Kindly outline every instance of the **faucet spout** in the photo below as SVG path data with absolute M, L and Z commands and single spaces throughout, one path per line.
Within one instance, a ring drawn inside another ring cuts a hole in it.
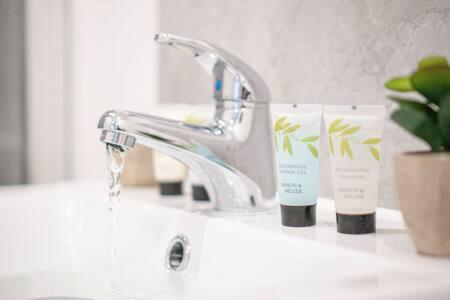
M 173 157 L 189 166 L 203 182 L 216 209 L 221 210 L 258 210 L 273 206 L 276 192 L 276 181 L 274 168 L 273 143 L 269 109 L 269 103 L 271 99 L 269 90 L 262 79 L 253 69 L 237 58 L 224 50 L 203 41 L 176 36 L 171 34 L 162 33 L 155 36 L 155 41 L 187 50 L 203 63 L 210 66 L 214 80 L 215 118 L 206 126 L 192 125 L 179 121 L 126 111 L 109 111 L 103 114 L 97 126 L 102 132 L 100 140 L 108 144 L 113 145 L 125 151 L 131 149 L 138 143 L 157 150 Z M 225 69 L 231 72 L 233 80 L 232 97 L 226 97 L 222 94 Z
M 171 156 L 184 163 L 196 173 L 204 184 L 216 209 L 225 211 L 260 210 L 273 206 L 275 191 L 273 165 L 273 161 L 268 153 L 273 149 L 259 149 L 258 145 L 252 146 L 248 137 L 239 141 L 235 138 L 240 135 L 234 135 L 217 125 L 203 126 L 192 125 L 179 121 L 148 115 L 124 111 L 108 111 L 102 115 L 99 121 L 98 128 L 102 130 L 100 140 L 104 142 L 118 147 L 125 151 L 133 148 L 136 143 L 146 146 Z

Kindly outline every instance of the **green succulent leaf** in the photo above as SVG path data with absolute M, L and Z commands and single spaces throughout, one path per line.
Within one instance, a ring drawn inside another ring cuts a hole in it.
M 349 143 L 347 138 L 343 138 L 341 142 L 341 156 L 344 157 L 345 157 L 345 153 L 350 159 L 353 159 L 352 151 Z
M 425 112 L 412 109 L 404 108 L 400 108 L 391 115 L 391 119 L 406 130 L 421 139 L 428 143 L 433 151 L 439 151 L 442 146 L 442 138 L 438 127 L 436 124 Z
M 372 138 L 368 139 L 362 142 L 364 144 L 369 145 L 373 145 L 377 144 L 381 142 L 381 139 L 379 138 Z
M 274 131 L 279 131 L 283 130 L 291 124 L 289 122 L 285 123 L 286 117 L 282 117 L 278 119 L 277 119 L 274 125 Z
M 332 122 L 329 127 L 329 131 L 328 129 L 329 134 L 331 134 L 337 132 L 337 128 L 338 129 L 340 124 L 343 120 L 343 118 L 339 118 L 341 119 L 337 119 Z
M 301 126 L 300 124 L 296 124 L 296 125 L 291 126 L 287 128 L 283 131 L 283 134 L 287 134 L 292 133 L 299 129 Z
M 329 145 L 331 154 L 334 155 L 334 146 L 333 141 L 331 135 L 329 135 L 328 138 Z
M 419 70 L 412 75 L 411 80 L 412 84 L 417 91 L 429 100 L 429 101 L 439 105 L 440 101 L 446 94 L 450 93 L 450 68 L 446 67 L 433 67 Z
M 380 161 L 380 155 L 378 150 L 374 147 L 371 146 L 369 147 L 372 155 L 377 161 Z
M 385 87 L 388 89 L 399 92 L 407 92 L 414 91 L 414 87 L 411 83 L 411 81 L 410 77 L 403 76 L 401 77 L 395 77 L 385 82 Z
M 314 142 L 318 140 L 319 140 L 320 137 L 318 136 L 312 136 L 310 137 L 309 137 L 302 139 L 302 142 L 308 143 L 310 142 Z
M 450 151 L 450 93 L 440 101 L 440 108 L 438 114 L 438 121 L 439 127 L 443 141 L 444 147 L 447 151 Z
M 418 62 L 418 66 L 419 70 L 420 70 L 432 67 L 448 67 L 448 62 L 446 58 L 441 56 L 429 56 L 423 59 Z
M 286 154 L 286 151 L 291 156 L 293 155 L 291 142 L 288 136 L 284 136 L 283 143 L 283 150 Z
M 427 104 L 416 101 L 418 100 L 408 98 L 393 96 L 395 95 L 389 95 L 388 98 L 393 101 L 397 103 L 401 108 L 413 109 L 418 111 L 422 111 L 428 114 L 428 116 L 434 120 L 438 119 L 437 118 L 437 113 Z
M 318 152 L 317 148 L 310 144 L 307 144 L 309 150 L 312 155 L 316 158 L 318 158 Z
M 350 128 L 349 128 L 344 131 L 339 135 L 343 136 L 347 136 L 357 132 L 361 127 L 362 126 L 355 126 Z

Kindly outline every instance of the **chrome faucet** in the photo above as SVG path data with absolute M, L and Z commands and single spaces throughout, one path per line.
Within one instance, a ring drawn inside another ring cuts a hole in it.
M 192 125 L 179 121 L 126 111 L 108 111 L 101 116 L 97 127 L 102 130 L 100 140 L 107 144 L 115 146 L 124 151 L 131 149 L 137 143 L 147 146 L 177 159 L 191 168 L 202 181 L 216 209 L 225 211 L 262 210 L 273 206 L 276 192 L 276 177 L 274 169 L 273 142 L 270 118 L 269 105 L 271 98 L 269 90 L 260 76 L 242 61 L 222 49 L 205 42 L 164 33 L 155 35 L 155 42 L 174 46 L 187 51 L 214 77 L 213 94 L 216 108 L 214 117 L 207 126 Z

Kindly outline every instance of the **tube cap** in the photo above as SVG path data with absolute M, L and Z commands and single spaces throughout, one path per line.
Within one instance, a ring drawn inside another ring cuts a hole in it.
M 294 227 L 303 227 L 312 226 L 316 224 L 316 204 L 307 206 L 293 206 L 285 205 L 281 204 L 281 220 L 283 226 Z
M 179 182 L 163 182 L 159 183 L 159 190 L 161 195 L 170 195 L 172 196 L 177 195 L 181 195 L 182 193 L 182 183 L 181 181 Z
M 192 194 L 193 200 L 200 201 L 209 201 L 210 199 L 206 189 L 203 185 L 192 185 Z
M 356 215 L 352 215 L 336 213 L 337 227 L 337 232 L 347 234 L 359 234 L 374 233 L 376 230 L 376 216 L 375 211 L 374 213 L 368 214 Z

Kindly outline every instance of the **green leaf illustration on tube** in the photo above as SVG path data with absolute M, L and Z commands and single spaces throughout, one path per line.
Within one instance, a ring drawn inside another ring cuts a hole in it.
M 345 155 L 345 154 L 351 159 L 353 159 L 352 151 L 349 143 L 347 138 L 343 138 L 341 142 L 341 156 L 344 157 Z
M 284 136 L 283 143 L 283 149 L 285 153 L 287 151 L 291 157 L 293 155 L 291 142 L 288 136 Z
M 274 132 L 283 130 L 289 126 L 290 126 L 290 124 L 289 122 L 285 123 L 284 122 L 286 119 L 286 117 L 282 117 L 278 119 L 277 119 L 274 125 Z
M 329 127 L 329 131 L 328 129 L 329 134 L 335 133 L 337 130 L 339 126 L 343 119 L 344 118 L 339 118 L 341 119 L 337 119 L 332 122 Z
M 274 129 L 275 131 L 279 131 L 283 123 L 286 119 L 286 117 L 282 117 L 278 119 L 277 119 L 274 125 Z
M 317 148 L 312 145 L 308 144 L 307 143 L 308 148 L 312 155 L 316 158 L 318 158 L 318 152 Z
M 297 125 L 294 125 L 290 127 L 289 127 L 283 131 L 283 134 L 287 134 L 292 133 L 299 129 L 302 126 L 299 124 L 295 124 Z
M 310 142 L 314 142 L 318 140 L 319 140 L 319 136 L 313 136 L 309 137 L 302 139 L 302 142 L 308 143 Z
M 362 126 L 354 126 L 356 127 L 352 127 L 348 129 L 347 129 L 340 134 L 341 136 L 345 136 L 350 135 L 358 131 L 361 127 Z
M 381 139 L 379 138 L 371 138 L 369 139 L 368 139 L 364 141 L 363 140 L 363 144 L 369 145 L 373 145 L 377 144 L 381 142 Z
M 347 124 L 344 124 L 340 126 L 336 129 L 336 133 L 340 132 L 341 131 L 345 130 L 351 125 Z
M 278 141 L 277 132 L 275 132 L 274 135 L 275 147 L 275 149 L 278 153 Z
M 374 147 L 371 146 L 369 147 L 372 155 L 377 161 L 380 161 L 380 155 L 378 150 Z
M 331 135 L 329 135 L 328 138 L 330 150 L 331 154 L 334 155 L 334 148 L 333 141 Z

